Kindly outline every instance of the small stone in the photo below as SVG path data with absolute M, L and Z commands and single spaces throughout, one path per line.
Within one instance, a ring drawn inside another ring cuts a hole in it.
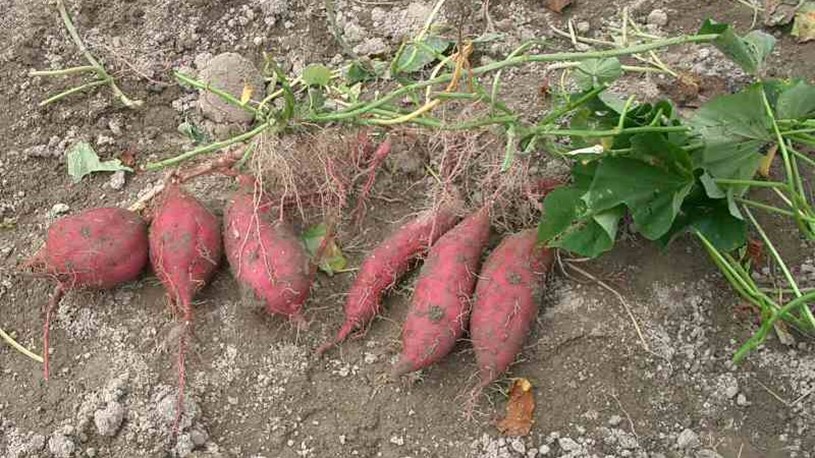
M 111 189 L 119 191 L 123 189 L 125 185 L 126 179 L 125 170 L 119 170 L 114 172 L 111 176 L 109 181 L 109 185 Z
M 576 28 L 578 32 L 584 34 L 589 32 L 591 28 L 591 26 L 589 22 L 585 21 L 581 21 L 576 24 Z
M 52 206 L 51 210 L 47 214 L 49 219 L 53 218 L 57 216 L 69 212 L 70 208 L 67 204 L 61 203 L 57 203 Z
M 195 447 L 203 447 L 206 443 L 208 439 L 208 435 L 205 431 L 194 429 L 190 433 L 190 438 L 192 442 Z
M 253 44 L 256 46 L 260 46 L 263 44 L 264 40 L 264 38 L 260 36 L 256 36 L 253 40 Z
M 683 450 L 696 448 L 700 445 L 700 441 L 698 435 L 692 430 L 687 428 L 682 431 L 677 439 L 676 444 L 678 448 Z
M 622 421 L 622 417 L 618 415 L 614 415 L 609 418 L 608 423 L 611 426 L 618 426 Z
M 558 439 L 558 444 L 560 448 L 564 451 L 568 452 L 575 451 L 579 450 L 580 445 L 572 439 L 568 437 Z
M 746 397 L 743 393 L 739 393 L 736 399 L 736 404 L 739 406 L 749 406 L 750 404 Z
M 660 9 L 653 9 L 649 14 L 647 18 L 647 23 L 654 26 L 661 27 L 667 25 L 668 21 L 668 16 L 666 12 Z
M 181 434 L 177 439 L 174 449 L 176 454 L 179 458 L 183 458 L 191 455 L 195 447 L 191 439 L 189 434 Z
M 87 456 L 90 458 L 92 458 L 96 457 L 97 453 L 96 449 L 91 447 L 91 448 L 86 449 L 85 454 Z
M 354 52 L 360 55 L 367 56 L 379 55 L 387 53 L 388 49 L 388 46 L 382 38 L 374 37 L 365 40 L 360 44 L 353 48 Z
M 541 445 L 538 449 L 539 454 L 543 456 L 544 456 L 548 455 L 551 450 L 549 446 L 544 444 L 545 445 Z
M 378 358 L 375 354 L 369 352 L 365 352 L 364 357 L 364 362 L 367 364 L 372 364 L 376 362 Z
M 124 410 L 120 403 L 115 402 L 111 402 L 103 409 L 97 410 L 94 414 L 94 422 L 97 432 L 102 436 L 110 437 L 115 436 L 119 429 L 124 418 Z
M 728 399 L 732 399 L 738 395 L 739 389 L 738 383 L 737 383 L 729 385 L 725 389 L 725 395 Z
M 509 444 L 511 449 L 520 454 L 524 454 L 526 451 L 525 445 L 524 445 L 523 441 L 518 438 L 514 438 Z
M 537 448 L 531 448 L 527 453 L 527 458 L 536 458 L 539 452 Z
M 400 436 L 392 436 L 389 441 L 389 442 L 398 446 L 403 446 L 405 442 L 404 438 Z
M 121 127 L 117 121 L 113 120 L 112 120 L 108 122 L 108 127 L 111 132 L 114 136 L 120 136 L 122 133 Z
M 56 458 L 70 458 L 73 454 L 76 447 L 73 441 L 68 437 L 60 433 L 56 433 L 48 440 L 48 448 L 51 454 Z

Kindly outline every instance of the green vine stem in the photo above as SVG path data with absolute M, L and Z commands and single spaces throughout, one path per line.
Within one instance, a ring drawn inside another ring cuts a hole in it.
M 137 108 L 142 105 L 142 101 L 131 99 L 124 94 L 118 86 L 112 76 L 108 73 L 104 67 L 90 52 L 80 37 L 66 8 L 63 0 L 56 0 L 56 5 L 62 20 L 73 42 L 79 49 L 85 59 L 90 65 L 86 66 L 79 66 L 61 70 L 45 71 L 34 71 L 29 74 L 32 76 L 59 76 L 85 72 L 95 72 L 99 80 L 62 92 L 40 103 L 40 106 L 43 106 L 78 92 L 83 91 L 104 84 L 108 85 L 116 98 L 120 100 L 122 104 L 129 108 Z

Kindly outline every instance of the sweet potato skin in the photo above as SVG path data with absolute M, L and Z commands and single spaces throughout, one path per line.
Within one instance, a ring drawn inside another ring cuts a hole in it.
M 445 234 L 433 245 L 423 266 L 415 287 L 410 310 L 404 323 L 402 335 L 403 348 L 401 358 L 392 371 L 392 376 L 398 376 L 424 368 L 439 361 L 451 351 L 466 329 L 471 306 L 470 300 L 475 287 L 480 258 L 489 238 L 490 216 L 486 207 L 469 216 Z
M 215 272 L 222 258 L 223 247 L 219 222 L 215 216 L 195 198 L 187 193 L 178 185 L 172 183 L 165 191 L 155 213 L 149 230 L 150 258 L 155 273 L 167 290 L 172 301 L 184 307 L 189 306 L 195 293 L 206 284 Z
M 262 194 L 256 201 L 254 193 L 254 184 L 248 184 L 244 181 L 238 191 L 231 197 L 225 212 L 224 246 L 227 259 L 234 275 L 241 285 L 252 291 L 256 297 L 262 300 L 269 313 L 280 314 L 297 321 L 303 321 L 302 308 L 310 293 L 311 279 L 309 268 L 309 260 L 302 243 L 287 222 L 278 220 L 271 215 L 272 203 Z
M 354 330 L 364 327 L 379 313 L 381 306 L 381 298 L 385 291 L 392 287 L 409 269 L 417 258 L 428 251 L 430 247 L 439 237 L 450 229 L 457 221 L 457 208 L 453 206 L 442 206 L 437 209 L 425 211 L 417 217 L 400 227 L 374 249 L 363 262 L 345 303 L 345 321 L 334 340 L 326 343 L 318 349 L 316 353 L 321 354 L 336 344 L 345 340 Z
M 67 289 L 82 287 L 108 289 L 125 282 L 137 279 L 148 262 L 148 240 L 146 227 L 142 219 L 136 214 L 124 209 L 113 207 L 102 207 L 88 210 L 61 218 L 52 224 L 47 233 L 45 244 L 34 263 L 41 263 L 45 272 L 53 276 Z
M 551 251 L 537 243 L 537 231 L 530 229 L 506 237 L 487 258 L 479 275 L 470 322 L 470 334 L 476 357 L 482 387 L 491 383 L 508 368 L 522 348 L 524 342 L 535 320 L 546 276 L 553 262 L 554 257 Z

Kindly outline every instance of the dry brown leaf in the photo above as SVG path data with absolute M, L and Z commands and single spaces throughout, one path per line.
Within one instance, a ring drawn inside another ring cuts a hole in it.
M 573 3 L 573 0 L 546 0 L 546 7 L 551 10 L 557 13 L 561 13 L 563 10 L 565 8 Z
M 807 1 L 800 6 L 796 12 L 791 34 L 796 37 L 799 43 L 807 42 L 815 39 L 815 1 Z
M 531 383 L 525 378 L 520 378 L 515 380 L 510 391 L 506 412 L 506 416 L 495 425 L 501 433 L 508 436 L 524 436 L 530 433 L 534 421 L 533 418 L 533 412 L 535 408 L 535 401 L 533 396 Z

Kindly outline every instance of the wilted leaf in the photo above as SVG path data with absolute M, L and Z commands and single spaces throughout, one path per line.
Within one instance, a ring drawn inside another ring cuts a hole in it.
M 330 69 L 324 65 L 312 64 L 307 67 L 303 70 L 302 79 L 309 86 L 327 86 L 331 79 L 332 74 Z
M 526 378 L 515 379 L 510 392 L 506 410 L 506 416 L 495 425 L 501 433 L 508 436 L 524 436 L 530 433 L 534 421 L 533 416 L 535 404 L 531 383 Z
M 245 83 L 244 87 L 243 87 L 240 99 L 241 104 L 244 105 L 248 103 L 251 98 L 253 92 L 253 88 L 252 87 L 249 83 Z
M 562 13 L 563 9 L 572 4 L 572 0 L 547 0 L 546 5 L 547 8 L 557 13 Z
M 312 260 L 319 266 L 319 268 L 329 275 L 333 275 L 336 272 L 344 270 L 347 264 L 347 260 L 333 237 L 323 246 L 324 241 L 327 233 L 327 227 L 323 222 L 307 229 L 302 235 L 303 241 L 308 252 L 312 258 L 319 256 L 319 259 Z
M 777 153 L 778 145 L 774 144 L 762 159 L 760 165 L 758 169 L 758 173 L 764 178 L 768 178 L 770 174 L 770 170 L 773 161 Z
M 791 35 L 797 37 L 799 42 L 806 42 L 815 39 L 815 1 L 808 1 L 801 5 L 796 12 L 791 33 Z
M 94 172 L 105 171 L 116 171 L 121 170 L 133 172 L 132 169 L 121 164 L 121 161 L 117 159 L 101 162 L 98 156 L 90 144 L 84 141 L 80 141 L 73 145 L 67 154 L 68 172 L 74 183 L 78 183 L 84 176 Z

